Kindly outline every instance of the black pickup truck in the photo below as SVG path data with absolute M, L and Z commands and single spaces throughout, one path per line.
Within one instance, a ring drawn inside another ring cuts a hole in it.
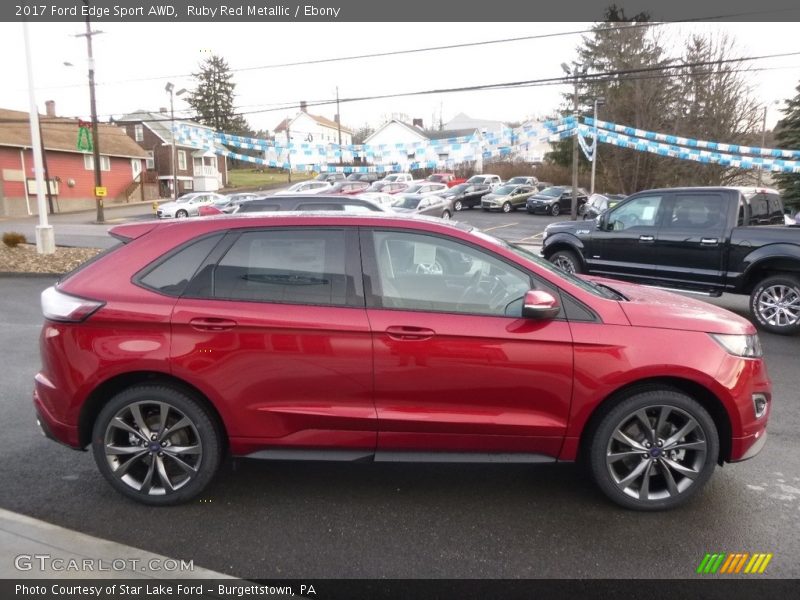
M 591 221 L 567 221 L 550 224 L 544 231 L 542 255 L 566 271 L 599 275 L 675 290 L 719 297 L 723 292 L 750 295 L 750 309 L 758 325 L 768 331 L 781 334 L 792 334 L 800 331 L 800 228 L 784 226 L 783 205 L 777 191 L 759 188 L 699 187 L 659 189 L 638 192 Z

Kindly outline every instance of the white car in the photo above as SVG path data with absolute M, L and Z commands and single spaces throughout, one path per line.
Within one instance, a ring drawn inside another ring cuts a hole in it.
M 438 193 L 447 189 L 447 185 L 443 183 L 432 182 L 426 180 L 422 180 L 410 184 L 406 189 L 401 192 L 404 194 L 414 194 L 425 195 Z
M 414 181 L 414 180 L 410 173 L 391 173 L 383 178 L 381 181 L 385 182 L 402 183 L 410 183 Z
M 470 178 L 465 182 L 472 185 L 476 184 L 480 184 L 489 185 L 490 189 L 493 190 L 501 184 L 502 180 L 498 175 L 490 174 L 483 174 L 479 175 L 475 175 Z
M 211 192 L 194 192 L 185 194 L 174 201 L 167 202 L 158 206 L 157 211 L 158 218 L 183 218 L 199 215 L 199 208 L 223 200 L 228 201 L 223 195 Z
M 285 190 L 277 192 L 278 195 L 312 194 L 324 193 L 328 190 L 333 187 L 333 183 L 329 181 L 315 180 L 297 182 Z
M 395 195 L 379 192 L 368 192 L 357 195 L 357 197 L 367 200 L 387 210 L 391 210 L 392 205 L 398 202 L 399 198 Z

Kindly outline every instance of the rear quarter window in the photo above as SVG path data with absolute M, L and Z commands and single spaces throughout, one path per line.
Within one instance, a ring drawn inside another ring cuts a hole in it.
M 202 263 L 223 237 L 224 233 L 217 233 L 188 243 L 169 253 L 160 259 L 153 265 L 146 267 L 134 280 L 140 285 L 160 293 L 178 297 L 182 294 Z

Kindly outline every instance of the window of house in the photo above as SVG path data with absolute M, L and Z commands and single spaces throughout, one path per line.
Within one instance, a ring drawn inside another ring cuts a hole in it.
M 155 168 L 154 161 L 154 151 L 147 151 L 146 167 L 149 171 Z
M 178 164 L 178 170 L 186 170 L 187 166 L 186 156 L 186 152 L 183 150 L 177 150 Z
M 186 179 L 188 180 L 183 181 L 183 186 L 185 190 L 193 190 L 193 181 L 190 179 Z
M 140 142 L 144 141 L 143 140 L 143 126 L 142 124 L 138 124 L 134 126 L 135 137 L 135 141 Z
M 142 170 L 142 164 L 140 159 L 131 159 L 132 177 L 134 179 L 138 178 Z
M 85 170 L 92 171 L 94 170 L 94 156 L 91 154 L 84 154 L 84 164 Z M 100 165 L 101 171 L 111 171 L 111 162 L 109 157 L 101 154 L 100 159 Z
M 340 230 L 268 230 L 243 233 L 220 261 L 214 273 L 214 298 L 295 304 L 322 305 L 347 305 L 347 284 L 345 242 L 345 232 Z

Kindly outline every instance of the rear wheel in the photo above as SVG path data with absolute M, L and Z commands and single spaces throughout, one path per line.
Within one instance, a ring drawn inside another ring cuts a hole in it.
M 604 493 L 613 501 L 627 508 L 639 510 L 660 510 L 673 508 L 687 501 L 699 491 L 712 475 L 719 452 L 719 442 L 717 430 L 708 412 L 694 399 L 678 391 L 666 388 L 637 393 L 619 402 L 599 421 L 589 440 L 589 465 L 593 478 Z
M 769 277 L 758 283 L 751 294 L 750 301 L 751 311 L 757 323 L 762 329 L 776 334 L 791 335 L 800 331 L 800 279 L 791 275 L 779 275 Z
M 448 220 L 451 218 L 451 214 L 450 211 L 446 210 L 444 211 L 443 211 L 441 219 Z
M 142 385 L 127 389 L 113 397 L 101 411 L 93 427 L 92 448 L 96 464 L 103 475 L 113 487 L 127 497 L 149 505 L 168 505 L 188 501 L 204 490 L 215 474 L 221 461 L 222 449 L 221 436 L 211 417 L 196 399 L 178 390 L 164 386 Z
M 550 256 L 548 260 L 567 273 L 583 273 L 583 266 L 578 256 L 574 251 L 568 250 L 559 250 Z

